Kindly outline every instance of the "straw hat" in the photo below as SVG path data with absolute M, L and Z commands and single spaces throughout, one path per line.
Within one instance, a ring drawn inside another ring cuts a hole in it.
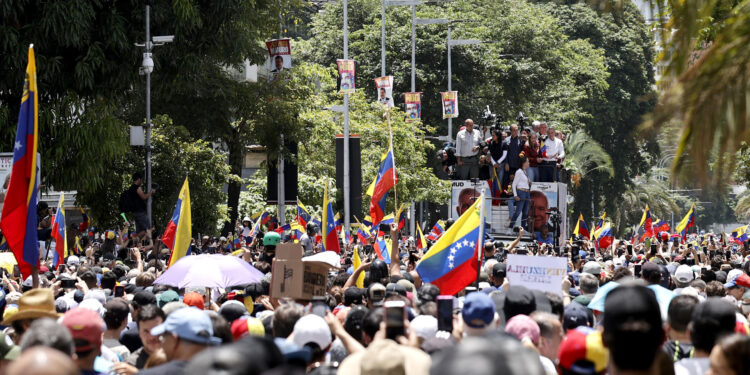
M 18 311 L 7 319 L 2 322 L 3 325 L 9 325 L 14 321 L 26 319 L 33 319 L 45 317 L 56 318 L 62 315 L 56 312 L 55 303 L 52 291 L 49 289 L 43 289 L 37 288 L 25 292 L 20 298 L 18 302 Z

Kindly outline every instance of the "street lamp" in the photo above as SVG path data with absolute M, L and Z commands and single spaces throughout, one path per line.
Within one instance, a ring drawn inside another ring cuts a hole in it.
M 382 0 L 381 3 L 381 76 L 386 76 L 386 57 L 385 46 L 386 28 L 385 24 L 386 8 L 388 6 L 412 6 L 412 20 L 416 19 L 416 5 L 424 4 L 424 1 L 418 0 Z M 415 34 L 414 23 L 412 23 L 412 72 L 415 63 L 414 58 L 414 38 Z M 414 90 L 414 80 L 412 77 L 412 93 Z
M 154 46 L 160 46 L 173 41 L 174 35 L 155 36 L 151 39 L 150 30 L 150 5 L 145 5 L 145 25 L 146 41 L 143 43 L 135 43 L 136 46 L 145 48 L 145 52 L 143 53 L 142 64 L 139 70 L 139 74 L 146 76 L 146 139 L 145 143 L 146 151 L 146 192 L 150 192 L 152 188 L 151 173 L 151 102 L 151 73 L 153 72 L 154 64 L 152 57 L 152 50 Z M 149 223 L 151 223 L 152 209 L 152 199 L 150 195 L 147 201 L 147 215 Z

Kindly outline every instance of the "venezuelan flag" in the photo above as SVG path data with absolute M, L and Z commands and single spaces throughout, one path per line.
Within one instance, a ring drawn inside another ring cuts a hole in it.
M 654 232 L 653 231 L 653 220 L 651 216 L 648 204 L 646 204 L 639 227 L 640 227 L 644 228 L 645 234 L 648 236 L 652 236 Z
M 259 235 L 261 231 L 261 227 L 264 223 L 268 221 L 269 216 L 268 212 L 264 212 L 253 215 L 255 222 L 248 236 L 249 237 L 254 237 Z
M 546 158 L 547 156 L 547 147 L 544 141 L 542 141 L 540 145 L 540 155 L 542 158 Z
M 378 237 L 377 241 L 373 245 L 373 247 L 378 258 L 378 259 L 383 260 L 386 264 L 390 264 L 391 262 L 390 254 L 392 245 L 391 244 L 391 240 L 387 240 L 383 237 Z
M 51 224 L 51 236 L 55 239 L 56 245 L 56 250 L 53 259 L 53 267 L 56 267 L 68 254 L 66 231 L 66 227 L 64 207 L 64 193 L 61 193 L 56 213 Z
M 79 207 L 80 210 L 82 215 L 82 221 L 79 225 L 79 231 L 80 233 L 84 233 L 86 229 L 88 229 L 90 223 L 89 219 L 87 215 L 83 209 Z
M 37 230 L 37 181 L 38 113 L 38 100 L 37 75 L 33 45 L 29 46 L 28 53 L 28 63 L 14 145 L 11 175 L 3 206 L 0 227 L 16 259 L 23 278 L 29 277 L 32 267 L 38 268 L 40 259 Z
M 444 231 L 443 226 L 445 225 L 444 221 L 440 220 L 433 226 L 433 227 L 427 237 L 428 240 L 435 241 L 437 240 L 443 235 Z
M 588 228 L 583 218 L 582 214 L 579 214 L 579 217 L 576 226 L 574 230 L 574 234 L 578 236 L 582 236 L 586 238 L 590 238 L 590 233 Z
M 695 204 L 693 203 L 690 209 L 686 215 L 677 226 L 676 230 L 679 234 L 683 242 L 685 241 L 687 234 L 689 228 L 695 225 L 695 217 L 694 212 Z
M 738 228 L 732 231 L 731 236 L 731 237 L 734 242 L 742 244 L 743 242 L 747 241 L 749 237 L 748 233 L 748 229 L 749 225 L 745 225 Z
M 309 221 L 310 223 L 311 216 L 309 212 L 305 206 L 297 199 L 297 216 L 296 220 L 302 227 L 306 226 Z
M 387 233 L 383 233 L 380 229 L 380 224 L 389 225 L 395 223 L 395 219 L 393 214 L 388 214 L 383 218 L 377 226 L 372 227 L 372 231 L 375 232 L 377 237 L 381 237 L 385 235 Z
M 336 225 L 334 221 L 334 213 L 332 203 L 328 200 L 327 185 L 324 192 L 322 228 L 321 227 L 322 241 L 324 251 L 334 251 L 338 254 L 340 251 L 338 237 L 336 233 Z
M 670 231 L 670 227 L 668 223 L 662 220 L 658 220 L 656 224 L 654 224 L 653 229 L 655 233 L 665 232 L 669 232 Z
M 416 225 L 417 229 L 416 238 L 415 237 L 416 247 L 418 249 L 424 249 L 428 246 L 427 245 L 425 238 L 421 229 L 420 225 Z
M 492 170 L 492 174 L 491 178 L 488 182 L 490 189 L 491 196 L 494 198 L 500 198 L 502 191 L 502 184 L 497 173 L 495 168 L 491 168 Z M 499 200 L 493 200 L 493 205 L 500 205 L 501 201 Z
M 601 249 L 609 247 L 612 243 L 613 239 L 613 235 L 611 226 L 608 222 L 599 229 L 595 235 L 596 239 L 596 243 L 597 247 Z
M 353 257 L 353 269 L 355 270 L 362 264 L 361 259 L 359 253 L 359 249 L 355 247 Z M 358 288 L 364 288 L 364 286 L 365 272 L 360 272 L 360 273 L 358 277 L 355 281 L 355 286 Z
M 398 180 L 392 149 L 390 149 L 382 156 L 378 173 L 374 181 L 368 189 L 367 194 L 371 196 L 371 200 L 369 208 L 370 214 L 372 218 L 373 226 L 379 224 L 385 215 L 385 204 L 388 191 L 396 185 Z
M 178 198 L 172 217 L 169 222 L 162 237 L 162 241 L 171 251 L 170 259 L 167 266 L 171 266 L 181 258 L 189 254 L 189 250 L 191 241 L 192 226 L 191 217 L 191 208 L 188 179 L 186 178 L 180 192 Z
M 604 220 L 606 219 L 606 212 L 604 212 L 600 219 L 596 224 L 594 227 L 594 229 L 591 233 L 592 237 L 591 236 L 592 239 L 596 237 L 596 232 L 598 232 L 604 224 Z
M 78 255 L 82 253 L 82 251 L 80 243 L 80 238 L 79 236 L 75 236 L 75 238 L 74 243 L 75 241 L 74 247 L 74 251 L 75 255 Z
M 404 210 L 404 205 L 401 205 L 397 213 L 396 217 L 399 219 L 397 220 L 398 226 L 396 230 L 401 231 L 405 225 L 406 215 L 406 210 Z
M 475 202 L 445 233 L 422 258 L 415 268 L 424 283 L 431 283 L 437 286 L 443 295 L 455 295 L 477 278 L 477 271 L 483 252 L 483 237 L 482 233 L 483 213 L 481 202 L 485 201 L 483 194 Z

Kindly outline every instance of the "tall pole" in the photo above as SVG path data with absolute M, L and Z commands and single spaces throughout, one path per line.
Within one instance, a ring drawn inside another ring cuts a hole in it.
M 386 9 L 385 0 L 381 0 L 381 76 L 386 76 L 386 40 L 385 42 L 386 34 L 386 24 L 385 26 Z
M 150 193 L 152 189 L 151 166 L 151 121 L 151 90 L 150 86 L 151 84 L 150 71 L 146 70 L 145 74 L 146 78 L 146 139 L 145 143 L 146 149 L 146 192 Z M 152 46 L 150 34 L 150 6 L 146 4 L 145 11 L 145 27 L 146 39 L 145 43 L 146 53 L 151 54 Z M 152 197 L 149 196 L 146 207 L 147 211 L 147 216 L 149 224 L 151 224 L 152 214 Z
M 344 93 L 344 131 L 343 162 L 343 180 L 344 219 L 344 230 L 348 233 L 350 226 L 350 175 L 349 144 L 350 140 L 349 117 L 349 93 Z M 343 24 L 344 60 L 348 59 L 348 0 L 343 0 Z
M 285 225 L 285 214 L 286 210 L 285 203 L 285 190 L 284 167 L 284 158 L 283 154 L 284 148 L 284 136 L 283 132 L 280 136 L 280 145 L 277 166 L 277 198 L 278 200 L 277 217 L 280 226 Z M 281 12 L 281 5 L 279 1 L 279 32 L 278 39 L 281 39 L 283 32 L 283 18 Z
M 415 56 L 416 48 L 415 44 L 416 34 L 416 6 L 414 3 L 411 7 L 412 13 L 411 41 L 411 93 L 416 91 L 415 85 Z M 413 200 L 410 205 L 409 212 L 410 223 L 409 225 L 410 235 L 415 237 L 415 224 L 416 220 L 415 209 L 415 205 Z
M 452 91 L 452 77 L 451 54 L 451 29 L 450 24 L 448 24 L 447 33 L 447 39 L 448 43 L 447 50 L 448 80 L 448 91 Z M 448 118 L 448 141 L 452 143 L 452 118 Z

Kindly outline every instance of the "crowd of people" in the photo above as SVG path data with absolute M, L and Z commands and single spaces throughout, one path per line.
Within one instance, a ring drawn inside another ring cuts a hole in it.
M 747 316 L 750 311 L 750 269 L 747 246 L 737 249 L 710 235 L 692 236 L 683 244 L 653 240 L 653 246 L 617 241 L 608 249 L 597 249 L 586 239 L 576 239 L 557 252 L 551 245 L 528 247 L 521 244 L 522 230 L 515 242 L 485 242 L 479 278 L 455 296 L 444 296 L 435 285 L 422 283 L 415 267 L 427 249 L 417 249 L 413 241 L 403 240 L 394 223 L 391 228 L 391 264 L 377 257 L 370 244 L 344 243 L 339 266 L 331 268 L 326 281 L 326 292 L 309 300 L 297 300 L 270 293 L 274 275 L 271 271 L 281 236 L 271 230 L 234 251 L 209 238 L 195 240 L 190 256 L 201 253 L 218 253 L 243 259 L 265 275 L 260 282 L 217 289 L 198 287 L 179 288 L 154 282 L 165 270 L 170 254 L 149 231 L 126 239 L 116 231 L 86 235 L 79 255 L 70 255 L 56 267 L 46 259 L 39 270 L 40 288 L 33 288 L 32 277 L 23 278 L 3 267 L 2 326 L 0 341 L 0 373 L 7 374 L 425 374 L 750 374 L 750 340 Z M 510 254 L 568 257 L 568 271 L 557 293 L 543 292 L 510 283 L 506 257 Z M 313 230 L 301 244 L 308 255 L 319 251 Z M 354 269 L 354 252 L 362 262 Z

